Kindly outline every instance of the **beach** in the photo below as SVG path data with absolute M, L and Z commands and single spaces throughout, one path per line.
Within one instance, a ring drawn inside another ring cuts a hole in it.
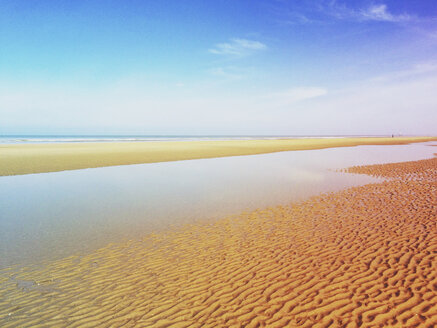
M 437 1 L 277 1 L 17 1 L 2 1 L 0 16 L 1 59 L 0 100 L 0 328 L 282 328 L 437 328 Z
M 139 240 L 111 244 L 82 256 L 72 256 L 35 267 L 8 268 L 0 271 L 0 323 L 2 327 L 109 327 L 113 326 L 136 327 L 381 327 L 432 327 L 437 325 L 437 228 L 436 224 L 437 202 L 437 158 L 416 161 L 349 167 L 344 174 L 356 173 L 382 177 L 384 181 L 321 194 L 302 201 L 245 212 L 215 220 L 207 220 L 184 225 L 178 228 L 149 233 Z
M 437 140 L 437 137 L 398 137 L 394 138 L 382 137 L 368 137 L 364 138 L 320 138 L 298 139 L 258 140 L 189 141 L 173 142 L 169 141 L 159 142 L 138 142 L 72 143 L 22 144 L 0 144 L 0 176 L 27 174 L 100 167 L 135 164 L 163 162 L 193 159 L 249 155 L 296 150 L 309 150 L 339 147 L 350 147 L 362 145 L 396 145 Z

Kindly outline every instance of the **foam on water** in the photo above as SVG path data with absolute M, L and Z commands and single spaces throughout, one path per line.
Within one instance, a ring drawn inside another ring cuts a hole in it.
M 322 136 L 282 135 L 199 135 L 195 136 L 183 135 L 46 135 L 48 136 L 40 135 L 7 135 L 1 136 L 0 134 L 0 144 L 9 144 L 46 143 L 66 143 L 89 142 L 133 142 L 156 141 L 191 141 L 224 140 L 257 140 L 261 139 L 266 140 L 284 139 L 317 138 L 338 138 L 351 137 L 353 136 Z M 365 136 L 358 135 L 353 137 L 388 137 L 381 135 Z

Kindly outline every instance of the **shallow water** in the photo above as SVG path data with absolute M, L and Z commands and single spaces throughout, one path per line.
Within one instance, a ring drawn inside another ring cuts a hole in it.
M 327 191 L 335 191 L 348 187 L 378 181 L 368 176 L 339 173 L 333 170 L 356 165 L 393 162 L 430 158 L 437 149 L 426 144 L 393 146 L 365 146 L 318 150 L 296 151 L 258 155 L 123 166 L 17 176 L 0 177 L 0 267 L 31 264 L 92 250 L 112 242 L 137 238 L 149 232 L 187 222 L 210 219 L 274 205 L 285 204 Z

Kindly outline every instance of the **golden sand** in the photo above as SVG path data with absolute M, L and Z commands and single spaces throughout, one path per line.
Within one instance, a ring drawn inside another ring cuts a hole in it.
M 219 220 L 193 224 L 146 236 L 142 240 L 110 245 L 86 256 L 75 256 L 49 263 L 39 268 L 8 269 L 0 271 L 0 327 L 285 327 L 437 327 L 437 158 L 412 162 L 350 168 L 350 172 L 371 174 L 388 178 L 385 182 L 356 187 L 335 193 L 322 194 L 297 204 L 269 208 Z
M 160 162 L 193 159 L 259 154 L 283 151 L 321 149 L 335 147 L 347 147 L 361 145 L 388 145 L 437 140 L 437 137 L 400 137 L 396 138 L 353 138 L 309 139 L 254 140 L 210 141 L 153 142 L 66 143 L 46 144 L 7 144 L 0 145 L 0 176 L 48 172 L 120 165 Z

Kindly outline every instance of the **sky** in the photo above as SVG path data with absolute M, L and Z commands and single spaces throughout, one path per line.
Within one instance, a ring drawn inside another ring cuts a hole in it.
M 20 1 L 0 0 L 0 135 L 15 134 L 44 134 L 249 135 L 370 135 L 376 134 L 437 135 L 437 2 L 433 0 L 410 1 L 406 0 L 362 1 L 308 0 L 296 1 L 274 0 L 186 0 L 138 1 L 132 0 Z

